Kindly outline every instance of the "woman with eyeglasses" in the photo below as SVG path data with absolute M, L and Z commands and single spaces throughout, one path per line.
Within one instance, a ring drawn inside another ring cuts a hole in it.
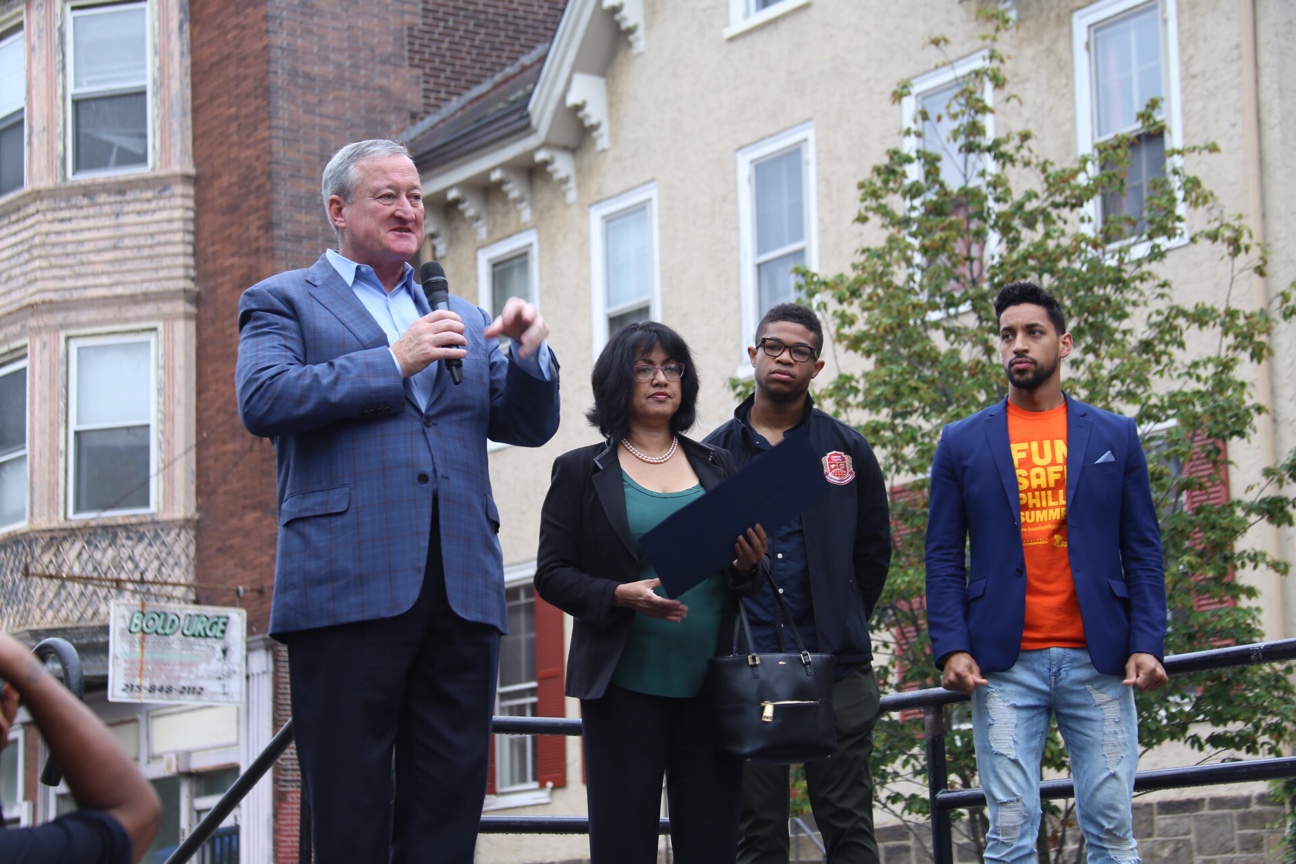
M 592 369 L 594 404 L 586 416 L 607 440 L 558 456 L 543 509 L 535 586 L 540 597 L 574 617 L 565 693 L 581 700 L 592 864 L 656 864 L 662 780 L 665 775 L 673 852 L 678 864 L 732 864 L 736 850 L 741 762 L 719 751 L 702 687 L 708 659 L 716 654 L 736 612 L 737 594 L 753 592 L 768 574 L 765 532 L 757 525 L 735 539 L 733 565 L 676 598 L 664 597 L 657 574 L 638 546 L 638 538 L 734 471 L 730 454 L 683 436 L 693 423 L 699 386 L 687 344 L 673 329 L 652 321 L 623 326 L 609 341 Z

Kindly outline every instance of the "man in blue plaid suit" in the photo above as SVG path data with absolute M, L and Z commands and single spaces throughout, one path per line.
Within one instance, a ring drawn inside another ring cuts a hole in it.
M 278 541 L 270 632 L 288 645 L 295 737 L 309 806 L 315 862 L 472 862 L 485 787 L 500 633 L 507 629 L 498 516 L 488 476 L 486 440 L 538 447 L 555 433 L 559 418 L 557 364 L 545 343 L 548 327 L 532 305 L 512 297 L 497 320 L 460 297 L 450 298 L 450 310 L 432 311 L 408 264 L 424 239 L 420 177 L 403 144 L 375 139 L 347 145 L 332 158 L 323 175 L 322 197 L 339 242 L 308 269 L 279 274 L 252 287 L 240 299 L 236 383 L 241 417 L 249 432 L 274 439 L 278 465 Z M 453 383 L 446 360 L 462 362 L 462 383 Z M 500 351 L 500 335 L 513 340 L 511 358 Z

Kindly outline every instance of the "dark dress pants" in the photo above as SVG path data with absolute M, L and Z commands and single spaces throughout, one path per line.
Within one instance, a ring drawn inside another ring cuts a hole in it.
M 657 864 L 662 779 L 665 774 L 672 847 L 676 864 L 732 864 L 736 850 L 741 762 L 718 750 L 706 698 L 671 698 L 638 693 L 610 684 L 603 698 L 582 701 L 583 734 L 590 827 L 591 864 Z
M 874 834 L 873 811 L 873 789 L 870 766 L 873 749 L 872 733 L 880 712 L 880 692 L 870 666 L 859 667 L 834 685 L 833 694 L 838 750 L 831 756 L 805 765 L 807 789 L 815 822 L 823 837 L 829 864 L 878 864 L 880 857 Z M 748 762 L 745 766 L 742 790 L 741 836 L 737 858 L 738 864 L 787 864 L 789 857 L 789 767 Z
M 295 740 L 311 814 L 315 864 L 427 864 L 472 864 L 486 787 L 491 715 L 494 707 L 500 633 L 495 627 L 461 620 L 448 606 L 439 543 L 439 525 L 435 510 L 428 559 L 421 593 L 409 611 L 394 617 L 286 634 L 282 638 L 288 645 Z

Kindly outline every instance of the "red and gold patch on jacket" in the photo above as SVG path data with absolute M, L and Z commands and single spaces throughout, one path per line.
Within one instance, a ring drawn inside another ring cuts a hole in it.
M 851 456 L 841 451 L 830 451 L 821 460 L 823 465 L 825 478 L 831 483 L 838 485 L 846 485 L 856 477 Z

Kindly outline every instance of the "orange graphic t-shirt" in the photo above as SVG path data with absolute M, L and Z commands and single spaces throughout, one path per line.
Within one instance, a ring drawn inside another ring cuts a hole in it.
M 1022 538 L 1026 573 L 1026 603 L 1022 650 L 1034 650 L 1051 647 L 1079 648 L 1086 645 L 1079 605 L 1068 557 L 1066 484 L 1067 472 L 1067 409 L 1065 404 L 1045 412 L 1026 411 L 1009 402 L 1007 411 L 1009 439 L 1019 493 Z

